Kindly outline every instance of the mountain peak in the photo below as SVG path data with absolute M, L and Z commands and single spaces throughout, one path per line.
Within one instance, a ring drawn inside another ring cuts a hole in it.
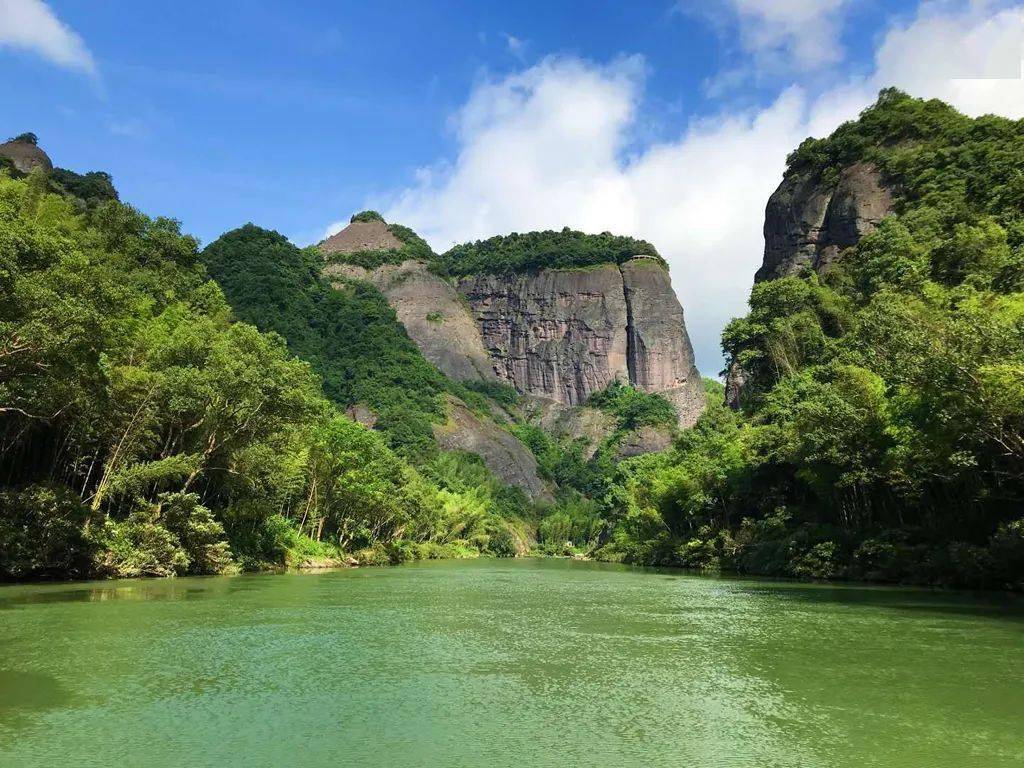
M 43 167 L 47 172 L 52 171 L 53 165 L 47 154 L 37 144 L 36 136 L 30 132 L 15 137 L 0 145 L 0 157 L 7 158 L 18 172 L 27 174 L 37 167 Z
M 389 229 L 383 218 L 362 218 L 358 215 L 353 217 L 350 224 L 321 243 L 320 248 L 324 254 L 348 254 L 366 251 L 389 250 L 397 250 L 402 248 L 403 244 Z

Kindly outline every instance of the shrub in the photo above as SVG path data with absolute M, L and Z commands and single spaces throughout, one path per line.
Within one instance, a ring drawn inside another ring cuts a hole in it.
M 96 516 L 71 489 L 59 485 L 51 486 L 38 485 L 25 488 L 0 491 L 0 578 L 20 579 L 41 576 L 84 577 L 89 575 L 98 541 L 87 532 L 90 526 L 102 526 L 102 516 Z

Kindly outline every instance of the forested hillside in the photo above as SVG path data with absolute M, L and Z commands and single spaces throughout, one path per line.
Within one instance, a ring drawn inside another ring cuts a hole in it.
M 376 412 L 382 431 L 389 436 L 393 446 L 407 454 L 424 456 L 432 452 L 431 422 L 443 420 L 442 395 L 452 384 L 422 357 L 379 292 L 366 282 L 351 281 L 341 291 L 331 287 L 320 273 L 324 261 L 316 249 L 300 250 L 280 234 L 249 225 L 224 234 L 202 251 L 202 258 L 211 276 L 219 283 L 239 318 L 265 331 L 278 332 L 287 342 L 293 354 L 310 363 L 323 380 L 325 396 L 343 408 L 362 403 Z
M 1024 586 L 1024 124 L 994 117 L 968 119 L 941 102 L 916 100 L 896 91 L 884 91 L 875 105 L 826 139 L 805 141 L 790 157 L 788 176 L 801 173 L 825 190 L 853 163 L 871 163 L 895 198 L 895 213 L 830 264 L 755 285 L 748 315 L 733 321 L 723 333 L 723 349 L 746 373 L 739 414 L 726 409 L 717 396 L 703 419 L 666 454 L 637 458 L 621 468 L 606 508 L 616 527 L 602 554 L 635 562 L 735 569 L 749 573 L 821 578 L 855 578 L 985 587 Z
M 23 178 L 0 177 L 0 418 L 0 578 L 171 575 L 355 558 L 363 562 L 393 562 L 415 557 L 513 551 L 519 533 L 503 491 L 471 457 L 448 455 L 416 470 L 388 447 L 380 435 L 349 420 L 324 395 L 317 373 L 289 352 L 283 339 L 236 320 L 219 287 L 206 277 L 194 238 L 182 235 L 172 219 L 150 219 L 106 194 L 69 194 L 69 176 L 56 181 L 42 168 Z M 348 334 L 344 342 L 389 350 L 377 363 L 383 372 L 402 372 L 378 397 L 404 397 L 413 403 L 430 403 L 435 374 L 419 372 L 401 337 L 385 320 L 387 308 L 357 287 L 329 321 Z M 344 392 L 347 380 L 317 356 L 325 351 L 313 345 L 309 356 L 328 377 L 328 393 Z M 277 295 L 286 305 L 303 309 L 331 299 L 311 291 Z M 290 334 L 287 311 L 272 324 Z M 315 286 L 315 273 L 303 275 Z

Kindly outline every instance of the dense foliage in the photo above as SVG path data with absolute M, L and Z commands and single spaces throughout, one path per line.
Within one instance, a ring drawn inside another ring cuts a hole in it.
M 354 281 L 338 289 L 320 275 L 321 261 L 315 249 L 300 250 L 281 235 L 249 224 L 225 234 L 205 248 L 201 256 L 212 277 L 218 281 L 239 318 L 264 331 L 275 331 L 285 338 L 292 353 L 311 364 L 322 379 L 327 398 L 345 408 L 361 402 L 377 413 L 380 428 L 387 433 L 392 445 L 411 455 L 431 451 L 431 422 L 442 419 L 444 410 L 440 395 L 450 387 L 445 377 L 422 357 L 380 292 L 367 282 Z
M 100 171 L 95 171 L 81 174 L 61 168 L 55 168 L 50 175 L 50 182 L 51 190 L 74 200 L 80 209 L 91 208 L 107 201 L 115 201 L 119 199 L 110 174 Z
M 308 364 L 291 356 L 282 338 L 236 321 L 219 287 L 206 278 L 194 238 L 181 235 L 175 221 L 148 218 L 112 199 L 81 211 L 73 199 L 49 192 L 51 181 L 35 171 L 26 179 L 0 179 L 0 578 L 91 576 L 161 576 L 354 556 L 365 562 L 477 552 L 492 540 L 507 552 L 515 526 L 494 516 L 519 509 L 494 488 L 486 498 L 423 475 L 390 449 L 381 436 L 344 417 L 322 394 L 321 383 Z M 382 368 L 409 351 L 378 298 L 353 289 L 336 295 L 278 293 L 277 299 L 332 302 L 338 314 L 309 316 L 340 333 L 331 343 L 361 344 Z M 404 400 L 393 407 L 433 407 L 401 362 L 394 362 Z M 344 337 L 348 325 L 359 320 L 362 333 Z M 344 393 L 348 385 L 340 375 L 331 385 Z M 245 232 L 278 243 L 270 233 Z
M 512 234 L 455 246 L 438 258 L 437 269 L 442 273 L 456 276 L 483 273 L 502 273 L 538 270 L 544 268 L 580 268 L 609 263 L 622 263 L 637 255 L 646 255 L 662 261 L 656 249 L 649 243 L 629 237 L 613 235 L 607 232 L 595 235 L 572 230 L 566 227 L 560 231 L 546 231 Z
M 875 162 L 897 194 L 898 210 L 821 276 L 812 272 L 755 285 L 748 315 L 732 322 L 723 334 L 723 347 L 748 373 L 741 414 L 729 413 L 717 398 L 696 428 L 682 435 L 671 453 L 634 460 L 623 467 L 609 505 L 619 522 L 605 554 L 635 561 L 735 568 L 745 572 L 825 578 L 846 577 L 990 587 L 1024 587 L 1024 127 L 1023 123 L 992 117 L 971 120 L 943 104 L 885 90 L 875 106 L 825 140 L 808 140 L 790 157 L 790 169 L 814 175 L 827 186 L 845 165 L 860 161 Z
M 663 396 L 656 393 L 647 393 L 616 380 L 606 388 L 590 396 L 587 405 L 612 414 L 616 419 L 618 429 L 626 431 L 646 426 L 661 426 L 674 425 L 678 419 L 678 415 L 673 405 Z

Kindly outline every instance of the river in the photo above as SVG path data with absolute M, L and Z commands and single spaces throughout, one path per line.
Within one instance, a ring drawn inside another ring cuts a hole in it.
M 433 562 L 399 567 L 295 574 L 0 587 L 0 767 L 24 767 L 333 766 L 628 766 L 810 768 L 817 766 L 992 767 L 1024 765 L 1024 605 L 1011 598 L 878 587 L 817 585 L 705 577 L 588 563 L 531 559 Z

